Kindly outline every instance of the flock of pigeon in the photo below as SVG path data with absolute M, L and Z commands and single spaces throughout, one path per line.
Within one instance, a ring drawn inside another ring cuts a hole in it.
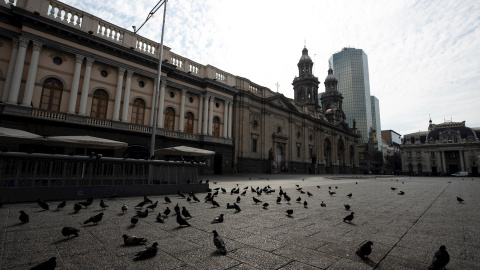
M 138 222 L 140 218 L 145 218 L 158 207 L 158 201 L 154 202 L 145 196 L 142 201 L 133 207 L 136 211 L 136 215 L 131 218 L 131 226 L 135 226 Z M 448 263 L 450 258 L 445 246 L 442 245 L 435 255 L 429 268 L 429 270 L 443 269 Z M 268 210 L 270 204 L 261 199 L 262 193 L 269 194 L 275 193 L 275 190 L 268 185 L 263 188 L 258 187 L 256 188 L 250 187 L 251 193 L 257 196 L 251 196 L 254 204 L 261 204 L 264 209 Z M 186 220 L 193 218 L 184 205 L 181 209 L 178 203 L 173 207 L 176 217 L 176 221 L 180 227 L 184 227 L 193 226 Z M 238 204 L 242 201 L 242 197 L 246 197 L 249 187 L 245 187 L 241 193 L 238 185 L 230 191 L 231 195 L 239 194 L 233 204 L 227 203 L 226 208 L 233 209 L 237 212 L 242 211 Z M 219 195 L 220 190 L 223 194 L 228 193 L 226 189 L 219 187 L 220 188 L 208 189 L 208 193 L 204 199 L 205 203 L 210 203 L 215 208 L 219 208 L 220 206 L 216 199 Z M 154 242 L 152 245 L 137 253 L 133 259 L 135 261 L 146 259 L 157 255 L 158 243 Z M 213 242 L 216 248 L 216 252 L 226 255 L 227 251 L 224 241 L 216 230 L 213 230 Z M 142 245 L 146 245 L 148 240 L 144 238 L 123 234 L 123 238 L 124 244 L 129 246 Z M 373 242 L 368 241 L 359 247 L 356 253 L 360 258 L 365 259 L 371 254 Z M 73 208 L 75 214 L 92 205 L 94 199 L 91 197 L 84 201 L 76 203 L 75 202 Z M 56 257 L 53 257 L 48 260 L 30 269 L 56 269 Z M 281 204 L 283 200 L 290 206 L 291 196 L 280 187 L 276 201 L 276 204 Z M 61 232 L 63 236 L 68 237 L 73 236 L 78 237 L 80 229 L 72 227 L 63 227 Z M 184 199 L 188 202 L 201 202 L 195 193 L 191 192 L 187 195 L 178 190 L 178 197 Z M 171 213 L 171 209 L 167 206 L 165 210 L 159 213 L 156 217 L 156 221 L 164 224 Z M 83 222 L 84 226 L 90 223 L 96 224 L 101 223 L 104 213 L 102 212 L 87 219 Z M 40 207 L 45 210 L 50 210 L 50 204 L 38 198 L 37 202 Z M 25 223 L 29 222 L 29 215 L 22 210 L 19 217 L 20 222 Z M 305 191 L 298 184 L 295 189 L 301 194 L 305 194 L 309 198 L 314 196 L 311 192 Z M 343 222 L 351 223 L 354 218 L 354 212 L 351 212 L 343 218 Z M 224 222 L 224 213 L 212 219 L 212 223 L 220 223 Z M 109 206 L 101 199 L 99 205 L 101 209 L 106 210 Z M 129 207 L 124 203 L 120 210 L 125 215 L 128 211 Z M 57 211 L 66 207 L 66 200 L 57 205 Z M 291 208 L 285 211 L 288 217 L 293 217 L 294 209 Z M 328 192 L 330 196 L 336 195 L 336 191 L 332 191 L 332 187 L 328 187 Z M 167 196 L 164 196 L 165 204 L 171 204 L 172 200 Z M 303 199 L 303 203 L 304 208 L 308 208 L 308 203 L 306 199 Z M 299 204 L 303 204 L 300 195 L 295 201 Z M 351 207 L 349 204 L 344 204 L 345 210 L 350 211 Z M 327 207 L 323 200 L 320 204 L 321 207 Z M 345 195 L 350 198 L 354 195 L 349 193 Z M 462 203 L 463 199 L 457 197 L 458 202 Z M 404 195 L 404 191 L 400 191 L 398 195 Z M 394 192 L 397 188 L 391 187 Z M 337 185 L 334 190 L 338 190 Z M 318 190 L 322 187 L 317 186 Z

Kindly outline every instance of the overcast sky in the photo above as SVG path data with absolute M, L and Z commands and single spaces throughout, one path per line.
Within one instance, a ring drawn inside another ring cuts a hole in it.
M 165 43 L 173 52 L 205 65 L 209 64 L 227 72 L 247 78 L 276 92 L 276 82 L 280 85 L 279 92 L 293 99 L 292 81 L 298 74 L 297 64 L 305 44 L 314 63 L 314 73 L 322 83 L 320 92 L 324 91 L 323 83 L 328 71 L 328 57 L 346 47 L 362 48 L 368 56 L 371 94 L 379 98 L 382 130 L 391 129 L 403 135 L 427 129 L 429 117 L 437 124 L 452 120 L 456 122 L 466 121 L 468 127 L 480 127 L 480 0 L 387 1 L 369 0 L 357 1 L 334 1 L 230 0 L 226 1 L 214 0 L 169 0 L 167 7 Z M 131 25 L 139 26 L 157 2 L 156 0 L 61 0 L 66 3 L 122 27 L 132 30 Z M 139 32 L 141 36 L 160 42 L 162 14 L 160 10 Z

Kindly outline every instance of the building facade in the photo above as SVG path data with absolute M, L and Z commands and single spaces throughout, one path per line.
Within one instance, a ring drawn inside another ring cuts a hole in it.
M 174 53 L 170 48 L 163 46 L 161 80 L 157 85 L 160 44 L 80 10 L 57 1 L 18 1 L 14 3 L 0 2 L 0 120 L 0 126 L 20 129 L 44 136 L 63 135 L 88 135 L 126 142 L 130 145 L 150 146 L 152 127 L 156 130 L 155 149 L 181 145 L 196 147 L 214 151 L 214 156 L 205 157 L 207 166 L 201 169 L 202 174 L 225 174 L 237 172 L 288 172 L 292 173 L 317 172 L 354 172 L 358 165 L 358 137 L 346 123 L 336 117 L 329 119 L 318 103 L 318 79 L 311 74 L 313 64 L 306 50 L 298 64 L 300 75 L 294 81 L 295 101 L 264 87 L 210 65 L 203 65 Z M 0 145 L 10 151 L 26 151 L 26 145 Z M 55 152 L 69 154 L 72 149 L 55 148 Z M 104 151 L 105 155 L 119 156 L 123 153 Z M 72 154 L 82 154 L 84 149 L 73 149 Z M 48 152 L 54 149 L 39 149 L 35 149 Z M 339 106 L 336 111 L 343 112 Z M 158 104 L 156 112 L 154 103 Z
M 404 135 L 402 143 L 400 147 L 402 162 L 402 172 L 406 174 L 431 175 L 448 175 L 460 171 L 466 171 L 471 175 L 478 175 L 480 148 L 480 128 L 470 128 L 465 125 L 465 121 L 461 122 L 445 122 L 441 124 L 433 124 L 430 119 L 428 130 Z

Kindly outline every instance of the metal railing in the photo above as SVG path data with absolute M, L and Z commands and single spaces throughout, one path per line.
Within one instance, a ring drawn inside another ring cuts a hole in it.
M 16 188 L 29 187 L 67 187 L 90 186 L 111 186 L 169 184 L 179 184 L 196 183 L 198 179 L 198 167 L 206 165 L 202 163 L 197 163 L 155 160 L 142 160 L 105 157 L 98 157 L 40 154 L 32 154 L 16 152 L 0 152 L 0 187 Z M 150 170 L 152 170 L 153 180 L 149 181 Z

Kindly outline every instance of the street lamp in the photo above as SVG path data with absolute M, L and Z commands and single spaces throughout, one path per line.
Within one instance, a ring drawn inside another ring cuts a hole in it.
M 169 0 L 160 0 L 149 13 L 146 19 L 138 29 L 134 26 L 132 26 L 135 34 L 140 30 L 151 17 L 159 10 L 162 5 L 164 6 L 164 12 L 163 17 L 161 37 L 161 41 L 159 50 L 157 79 L 154 87 L 153 106 L 153 118 L 151 139 L 150 148 L 150 157 L 154 157 L 155 144 L 156 130 L 156 126 L 158 110 L 158 95 L 160 86 L 161 78 L 161 72 L 163 53 L 163 47 L 164 31 L 165 21 L 167 2 Z

